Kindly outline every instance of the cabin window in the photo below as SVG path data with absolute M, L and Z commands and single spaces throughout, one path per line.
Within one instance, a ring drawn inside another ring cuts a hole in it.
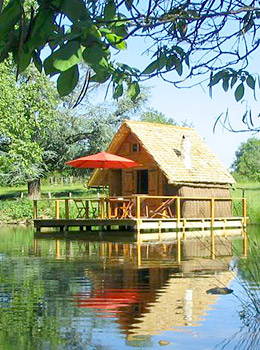
M 148 170 L 138 170 L 137 173 L 137 194 L 148 194 Z
M 138 153 L 139 151 L 139 144 L 133 144 L 132 146 L 132 150 L 134 153 Z

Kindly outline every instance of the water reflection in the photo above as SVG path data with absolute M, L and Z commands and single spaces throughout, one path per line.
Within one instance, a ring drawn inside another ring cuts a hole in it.
M 188 240 L 181 244 L 183 262 L 177 263 L 177 242 L 152 243 L 119 242 L 114 240 L 106 241 L 73 240 L 62 238 L 35 238 L 30 229 L 2 230 L 0 232 L 0 310 L 0 343 L 3 349 L 85 349 L 90 347 L 94 349 L 102 349 L 110 345 L 115 348 L 146 346 L 150 348 L 156 347 L 152 335 L 161 334 L 169 330 L 184 334 L 186 329 L 202 325 L 210 311 L 214 308 L 220 296 L 206 294 L 207 290 L 213 287 L 227 287 L 235 277 L 235 273 L 230 268 L 234 251 L 242 253 L 242 240 L 230 240 L 224 237 L 216 237 L 215 242 L 216 260 L 211 260 L 211 243 L 210 239 Z
M 239 268 L 237 276 L 239 283 L 240 293 L 237 292 L 237 296 L 240 300 L 239 315 L 241 322 L 241 326 L 237 332 L 230 337 L 223 340 L 216 348 L 219 350 L 229 349 L 231 348 L 235 350 L 256 350 L 260 349 L 260 335 L 259 331 L 260 323 L 260 271 L 259 267 L 260 253 L 260 246 L 259 227 L 253 227 L 251 230 L 248 251 L 248 259 L 239 259 Z

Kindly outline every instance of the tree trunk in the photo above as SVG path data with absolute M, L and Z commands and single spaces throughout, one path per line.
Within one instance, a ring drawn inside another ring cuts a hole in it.
M 34 179 L 36 180 L 29 181 L 28 184 L 28 197 L 31 199 L 40 199 L 41 195 L 41 186 L 40 179 Z

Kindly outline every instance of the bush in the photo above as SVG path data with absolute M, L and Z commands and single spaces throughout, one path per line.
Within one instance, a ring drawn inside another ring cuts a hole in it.
M 31 200 L 27 199 L 18 199 L 14 200 L 10 200 L 0 201 L 0 221 L 21 220 L 32 220 L 33 218 L 33 204 Z

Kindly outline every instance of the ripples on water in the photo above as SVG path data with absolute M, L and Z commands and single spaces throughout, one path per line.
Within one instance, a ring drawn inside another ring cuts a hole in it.
M 90 242 L 86 240 L 44 239 L 34 239 L 33 230 L 26 228 L 0 228 L 0 350 L 13 350 L 48 349 L 52 350 L 83 349 L 125 349 L 138 348 L 159 349 L 163 344 L 170 349 L 234 349 L 238 341 L 225 343 L 242 325 L 238 313 L 240 304 L 234 295 L 221 296 L 207 295 L 206 290 L 216 286 L 231 286 L 236 290 L 242 289 L 236 281 L 234 271 L 229 270 L 233 251 L 242 249 L 240 240 L 232 244 L 225 239 L 219 243 L 217 247 L 221 256 L 214 261 L 210 259 L 207 241 L 186 241 L 182 249 L 184 261 L 179 265 L 176 261 L 176 243 L 143 244 L 138 246 L 135 242 Z

